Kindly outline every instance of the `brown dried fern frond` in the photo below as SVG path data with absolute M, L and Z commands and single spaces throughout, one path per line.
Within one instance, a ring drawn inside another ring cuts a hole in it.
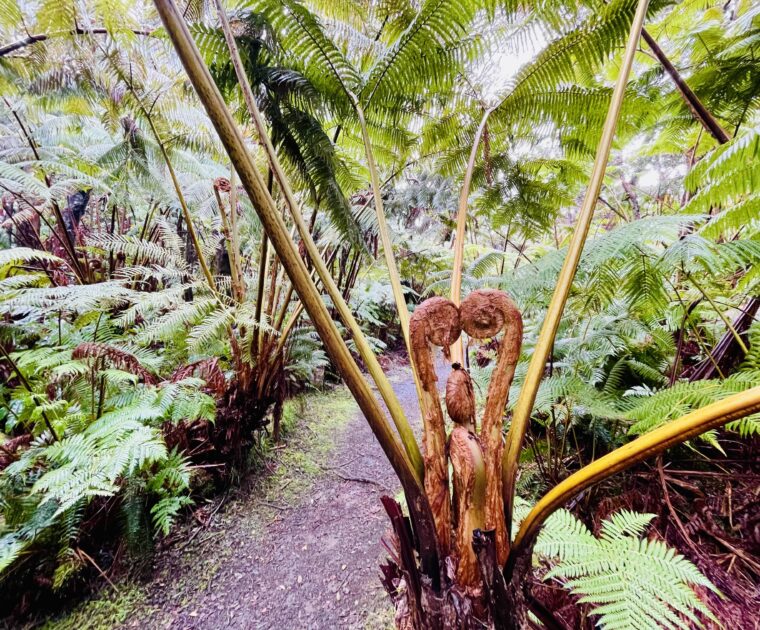
M 109 344 L 100 342 L 85 342 L 79 344 L 74 350 L 71 357 L 78 360 L 83 359 L 101 359 L 111 366 L 136 375 L 143 379 L 146 384 L 155 384 L 156 380 L 155 376 L 142 366 L 138 358 L 133 354 L 127 351 Z

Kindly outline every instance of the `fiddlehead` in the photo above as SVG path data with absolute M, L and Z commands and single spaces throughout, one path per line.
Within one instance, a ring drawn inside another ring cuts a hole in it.
M 422 411 L 424 432 L 423 436 L 425 471 L 424 484 L 433 515 L 441 556 L 445 557 L 449 553 L 451 528 L 445 429 L 443 414 L 439 400 L 433 354 L 430 345 L 449 347 L 461 334 L 458 308 L 446 298 L 436 297 L 427 300 L 417 307 L 410 319 L 410 337 L 413 361 L 419 377 L 422 393 L 420 402 Z
M 496 531 L 496 544 L 498 561 L 501 565 L 506 561 L 509 543 L 506 528 L 502 495 L 502 483 L 501 464 L 504 447 L 502 436 L 502 420 L 521 347 L 523 327 L 521 314 L 507 294 L 499 290 L 483 289 L 472 292 L 460 305 L 460 316 L 462 328 L 469 336 L 478 339 L 493 337 L 503 330 L 504 334 L 499 347 L 497 364 L 490 381 L 480 434 L 480 439 L 485 465 L 486 485 L 485 527 Z
M 470 431 L 475 432 L 475 414 L 476 414 L 474 393 L 472 381 L 467 371 L 463 369 L 459 363 L 454 363 L 450 374 L 447 380 L 445 396 L 446 408 L 451 419 L 456 423 L 463 426 Z

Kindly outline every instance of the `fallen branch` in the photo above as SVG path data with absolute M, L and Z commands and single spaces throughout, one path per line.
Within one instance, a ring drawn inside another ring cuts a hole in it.
M 335 475 L 345 481 L 362 483 L 375 485 L 386 492 L 387 490 L 386 486 L 374 480 L 368 478 L 362 477 L 357 477 L 347 476 L 340 473 L 336 471 L 333 471 Z
M 108 29 L 104 28 L 85 29 L 79 28 L 67 31 L 49 34 L 36 34 L 0 47 L 0 57 L 5 56 L 15 51 L 34 44 L 45 41 L 53 37 L 66 34 L 71 35 L 105 35 L 110 34 Z M 154 31 L 136 30 L 131 30 L 133 34 L 141 36 L 151 36 Z

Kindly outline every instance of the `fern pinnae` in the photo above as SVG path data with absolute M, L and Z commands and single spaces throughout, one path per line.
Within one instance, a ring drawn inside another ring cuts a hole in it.
M 157 341 L 166 341 L 177 335 L 184 335 L 189 327 L 196 324 L 209 313 L 219 308 L 219 301 L 215 298 L 201 298 L 193 301 L 180 304 L 175 308 L 140 327 L 137 337 L 141 343 L 148 344 Z
M 553 565 L 544 579 L 559 579 L 584 603 L 592 604 L 592 614 L 599 615 L 599 626 L 612 629 L 627 629 L 641 627 L 689 628 L 684 618 L 700 626 L 696 611 L 714 620 L 713 615 L 692 589 L 696 585 L 718 592 L 693 564 L 660 541 L 640 538 L 655 515 L 634 513 L 622 510 L 603 522 L 600 538 L 594 537 L 589 530 L 567 511 L 560 510 L 547 520 L 535 546 L 535 552 L 552 560 Z
M 212 311 L 205 315 L 201 322 L 194 326 L 190 331 L 188 335 L 189 351 L 194 354 L 199 354 L 214 341 L 221 339 L 226 334 L 228 329 L 235 322 L 235 314 L 234 310 L 221 305 L 219 309 Z
M 140 264 L 151 262 L 165 266 L 169 265 L 182 270 L 186 265 L 178 252 L 150 241 L 143 240 L 133 236 L 104 233 L 88 236 L 88 245 L 96 247 L 106 252 L 119 253 L 129 256 L 136 262 L 141 260 Z

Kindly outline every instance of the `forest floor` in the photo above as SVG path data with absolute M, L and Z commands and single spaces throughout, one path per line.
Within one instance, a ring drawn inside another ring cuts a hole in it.
M 369 426 L 344 387 L 325 394 L 308 395 L 290 405 L 284 442 L 266 462 L 266 472 L 254 473 L 248 488 L 227 497 L 218 497 L 199 510 L 172 543 L 153 557 L 149 581 L 125 583 L 86 602 L 63 618 L 49 621 L 44 627 L 59 630 L 94 628 L 253 629 L 387 628 L 392 625 L 392 609 L 379 581 L 379 564 L 385 554 L 381 541 L 389 525 L 379 498 L 384 494 L 397 496 L 400 486 Z M 414 383 L 408 366 L 396 365 L 388 372 L 392 385 L 411 422 L 419 429 L 419 411 Z M 446 373 L 439 369 L 439 383 L 445 383 Z

